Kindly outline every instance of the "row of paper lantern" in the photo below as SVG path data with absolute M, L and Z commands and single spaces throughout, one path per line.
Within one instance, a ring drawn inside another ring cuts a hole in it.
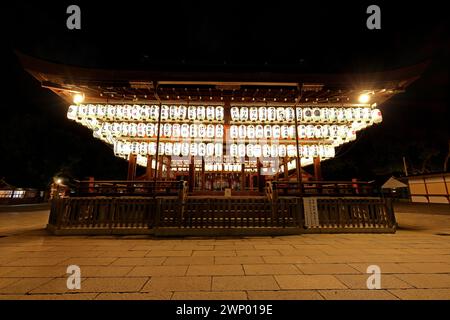
M 158 120 L 159 116 L 159 105 L 100 105 L 89 104 L 87 105 L 81 104 L 79 105 L 71 105 L 68 110 L 67 117 L 72 120 L 79 118 L 87 117 L 110 121 L 117 120 L 121 121 L 138 120 L 145 121 L 154 120 Z M 186 120 L 197 120 L 220 121 L 224 120 L 224 110 L 223 106 L 193 106 L 161 105 L 161 120 L 175 120 L 179 121 Z
M 158 152 L 159 155 L 177 156 L 199 156 L 203 157 L 210 156 L 221 156 L 223 153 L 223 145 L 220 143 L 182 143 L 160 142 L 158 150 L 156 142 L 142 142 L 114 141 L 114 154 L 119 155 L 137 154 L 144 155 L 154 155 Z M 287 157 L 293 157 L 297 156 L 296 145 L 275 144 L 271 145 L 267 144 L 231 144 L 229 151 L 230 157 Z M 301 145 L 299 148 L 298 156 L 307 158 L 312 157 L 331 158 L 335 155 L 334 147 L 330 145 Z
M 381 112 L 377 109 L 373 109 L 366 107 L 362 108 L 360 107 L 352 108 L 354 107 L 340 108 L 316 107 L 312 108 L 306 107 L 304 108 L 296 108 L 297 121 L 301 123 L 304 122 L 308 123 L 312 122 L 321 123 L 341 123 L 357 121 L 378 123 L 381 122 Z M 232 121 L 239 122 L 254 122 L 258 121 L 267 122 L 294 122 L 295 110 L 293 107 L 238 107 L 231 107 L 231 115 Z

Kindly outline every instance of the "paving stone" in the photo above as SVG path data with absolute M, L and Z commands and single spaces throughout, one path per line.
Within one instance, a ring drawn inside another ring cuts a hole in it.
M 397 277 L 406 282 L 417 288 L 450 288 L 450 274 L 398 274 Z
M 330 275 L 276 275 L 275 278 L 279 285 L 281 289 L 289 289 L 287 290 L 296 289 L 307 289 L 311 290 L 326 289 L 344 289 L 348 288 L 335 277 Z
M 165 260 L 163 264 L 166 265 L 210 265 L 214 264 L 214 257 L 212 256 L 193 256 L 191 257 L 169 257 Z
M 281 254 L 276 250 L 236 250 L 236 255 L 239 256 L 276 256 Z
M 413 273 L 413 270 L 409 269 L 407 263 L 379 263 L 376 262 L 372 263 L 350 263 L 349 265 L 353 268 L 361 272 L 362 273 L 367 273 L 367 268 L 371 265 L 375 265 L 379 266 L 382 274 L 405 273 Z
M 187 276 L 185 277 L 152 277 L 148 283 L 142 288 L 141 292 L 164 291 L 211 291 L 211 277 L 207 276 Z
M 296 291 L 292 290 L 293 291 L 248 291 L 248 299 L 251 300 L 323 300 L 323 298 L 317 291 L 307 290 Z
M 260 264 L 264 263 L 264 261 L 262 257 L 221 257 L 217 256 L 215 257 L 214 258 L 215 264 L 222 265 L 227 265 L 232 264 L 230 265 L 237 264 Z
M 336 275 L 336 279 L 337 278 L 348 287 L 351 289 L 367 289 L 367 281 L 371 274 L 365 274 L 363 275 Z M 381 275 L 381 289 L 402 288 L 411 288 L 412 286 L 395 275 Z
M 20 267 L 15 267 L 7 272 L 0 276 L 5 277 L 23 277 L 25 278 L 30 277 L 34 278 L 41 277 L 46 278 L 44 277 L 51 278 L 65 276 L 68 269 L 64 266 L 37 266 L 33 267 L 27 266 L 22 266 Z
M 387 290 L 320 290 L 319 293 L 327 300 L 398 300 L 398 298 L 392 294 Z
M 115 277 L 113 278 L 88 278 L 84 280 L 81 284 L 81 288 L 80 292 L 95 292 L 99 293 L 104 292 L 139 292 L 142 288 L 148 281 L 148 277 Z
M 172 300 L 247 300 L 247 295 L 245 291 L 235 291 L 213 292 L 208 292 L 202 291 L 204 292 L 193 291 L 195 292 L 175 292 L 172 297 Z
M 127 275 L 128 277 L 145 276 L 184 276 L 189 266 L 135 266 Z
M 286 274 L 300 274 L 301 272 L 294 265 L 290 264 L 244 264 L 245 275 L 265 275 Z
M 314 263 L 314 261 L 310 258 L 306 256 L 264 256 L 263 259 L 266 263 L 278 264 L 282 264 L 284 263 L 288 264 L 305 263 Z
M 236 256 L 236 251 L 220 250 L 203 250 L 201 251 L 194 251 L 192 255 L 195 256 L 208 256 L 221 257 Z
M 18 259 L 10 262 L 4 265 L 7 266 L 54 266 L 62 262 L 63 261 L 68 260 L 65 258 L 20 258 Z
M 408 264 L 404 264 L 406 268 L 413 270 L 413 272 L 418 273 L 450 273 L 450 264 L 446 263 L 406 263 Z
M 245 290 L 278 290 L 279 288 L 275 280 L 272 276 L 214 276 L 212 284 L 212 290 L 217 291 Z
M 17 281 L 13 281 L 9 284 L 0 288 L 0 293 L 3 294 L 25 294 L 29 292 L 43 284 L 48 282 L 52 279 L 46 278 L 23 278 Z M 13 278 L 7 278 L 10 279 L 15 279 Z
M 244 275 L 244 271 L 241 265 L 192 265 L 188 267 L 187 276 L 202 275 Z
M 98 257 L 111 257 L 115 258 L 119 257 L 145 257 L 149 250 L 144 251 L 140 251 L 135 250 L 131 251 L 109 251 L 103 252 L 98 255 Z
M 98 257 L 94 258 L 71 258 L 64 260 L 58 264 L 68 266 L 70 265 L 85 266 L 105 266 L 110 265 L 113 261 L 117 260 L 117 257 Z
M 335 263 L 337 264 L 296 264 L 297 268 L 304 274 L 360 274 L 359 271 L 346 264 L 341 264 Z
M 402 300 L 450 300 L 450 289 L 392 289 L 388 291 Z
M 160 292 L 135 293 L 101 293 L 96 296 L 94 300 L 170 300 L 172 296 L 172 292 L 166 291 L 162 291 Z
M 190 256 L 192 255 L 192 251 L 190 250 L 152 250 L 148 253 L 147 253 L 146 257 L 162 257 L 181 256 Z M 200 252 L 202 251 L 197 251 Z
M 111 266 L 139 266 L 158 265 L 162 265 L 163 263 L 166 259 L 166 257 L 144 257 L 136 258 L 133 257 L 129 258 L 119 258 L 112 263 Z

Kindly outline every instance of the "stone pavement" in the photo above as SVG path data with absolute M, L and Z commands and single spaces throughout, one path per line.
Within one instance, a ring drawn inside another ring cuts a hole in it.
M 270 237 L 178 238 L 152 238 L 145 236 L 51 236 L 44 229 L 49 211 L 13 212 L 0 212 L 0 299 L 263 299 L 268 300 L 285 299 L 450 299 L 450 214 L 435 214 L 425 211 L 421 213 L 396 213 L 401 229 L 395 234 L 324 234 Z M 68 290 L 66 284 L 67 278 L 66 267 L 73 264 L 81 266 L 81 290 Z M 367 267 L 374 264 L 381 267 L 381 290 L 367 290 Z

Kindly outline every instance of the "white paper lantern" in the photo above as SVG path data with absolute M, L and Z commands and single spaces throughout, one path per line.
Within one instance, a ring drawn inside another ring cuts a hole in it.
M 208 143 L 206 146 L 206 155 L 209 156 L 213 156 L 214 154 L 214 150 L 215 148 L 214 143 Z
M 139 154 L 143 156 L 146 156 L 148 152 L 148 144 L 145 142 L 141 142 L 139 145 Z
M 287 139 L 289 136 L 289 126 L 285 125 L 282 125 L 280 128 L 280 135 L 282 139 Z
M 158 120 L 159 114 L 159 106 L 155 105 L 152 105 L 150 108 L 150 119 L 154 120 Z
M 382 114 L 380 110 L 378 109 L 373 109 L 371 114 L 373 123 L 377 124 L 382 122 Z
M 146 126 L 146 136 L 149 137 L 153 137 L 155 134 L 155 127 L 153 123 L 147 123 Z
M 224 118 L 224 108 L 221 106 L 219 106 L 215 108 L 215 117 L 217 121 L 222 121 Z
M 233 157 L 237 157 L 238 155 L 238 148 L 237 144 L 231 144 L 230 147 L 230 156 Z
M 209 138 L 213 138 L 215 134 L 215 126 L 213 124 L 209 124 L 207 125 L 206 136 Z
M 322 126 L 320 125 L 316 125 L 315 127 L 315 131 L 314 136 L 316 138 L 320 138 L 318 139 L 322 138 Z
M 197 119 L 202 120 L 204 120 L 206 117 L 206 111 L 204 106 L 198 106 L 197 109 Z
M 148 154 L 153 155 L 157 154 L 156 153 L 156 144 L 155 142 L 152 142 L 148 143 Z
M 182 142 L 181 149 L 181 153 L 183 157 L 185 157 L 189 155 L 190 151 L 190 144 L 186 142 L 184 142 L 183 144 Z
M 271 153 L 271 150 L 269 145 L 267 144 L 263 144 L 262 147 L 262 156 L 265 157 L 270 157 Z
M 320 122 L 321 120 L 321 110 L 318 108 L 313 108 L 312 113 L 312 121 L 315 122 Z
M 298 128 L 298 136 L 301 140 L 302 139 L 306 138 L 306 126 L 304 125 L 299 125 Z
M 195 120 L 196 120 L 197 116 L 197 110 L 195 106 L 189 106 L 188 111 L 188 119 L 192 121 Z
M 315 134 L 315 127 L 312 125 L 307 125 L 306 128 L 306 137 L 309 138 L 313 138 Z
M 181 133 L 181 128 L 180 124 L 176 123 L 172 125 L 172 136 L 175 138 L 179 138 Z
M 247 129 L 245 125 L 240 125 L 239 128 L 239 138 L 244 139 L 245 139 L 245 138 L 247 134 Z
M 251 107 L 250 110 L 249 115 L 250 121 L 254 122 L 258 120 L 258 109 L 255 107 Z
M 137 142 L 132 142 L 131 145 L 131 154 L 136 154 L 136 156 L 139 152 L 139 143 Z
M 278 157 L 279 153 L 278 152 L 278 145 L 276 144 L 272 144 L 271 147 L 271 157 L 275 158 Z
M 189 134 L 191 138 L 196 138 L 198 135 L 198 125 L 196 124 L 191 124 L 190 127 L 190 134 Z
M 216 138 L 223 138 L 224 133 L 224 129 L 222 124 L 219 124 L 215 126 L 215 132 Z
M 292 125 L 288 127 L 288 138 L 293 139 L 295 139 L 296 138 L 295 125 Z
M 115 107 L 116 111 L 115 112 L 114 119 L 120 121 L 124 120 L 124 106 L 122 105 L 116 105 Z M 83 112 L 83 111 L 85 107 L 84 105 L 80 105 L 79 108 L 79 112 L 82 112 L 86 114 L 86 111 Z
M 107 106 L 105 105 L 97 105 L 97 111 L 96 116 L 98 119 L 102 119 L 102 120 L 106 118 L 107 114 Z
M 173 145 L 172 152 L 173 156 L 179 156 L 181 152 L 181 144 L 179 142 L 175 142 Z
M 264 138 L 273 138 L 272 133 L 272 126 L 270 125 L 265 125 L 264 128 Z
M 77 115 L 78 109 L 76 105 L 73 105 L 69 106 L 67 114 L 67 118 L 71 120 L 75 120 L 77 117 Z
M 296 109 L 295 113 L 296 111 L 297 122 L 302 122 L 303 120 L 303 112 L 302 108 L 296 108 L 295 111 Z
M 215 116 L 215 110 L 214 106 L 207 106 L 206 109 L 206 119 L 210 121 L 214 120 Z
M 311 108 L 303 108 L 303 121 L 307 123 L 314 121 L 312 120 L 313 118 L 313 113 Z
M 187 115 L 187 107 L 183 105 L 180 105 L 178 109 L 178 119 L 181 120 L 185 120 Z
M 247 137 L 250 139 L 254 139 L 255 137 L 255 127 L 253 125 L 249 125 L 247 128 Z
M 330 126 L 328 125 L 323 125 L 321 129 L 322 133 L 321 134 L 323 138 L 329 138 L 330 136 Z
M 241 107 L 240 110 L 240 121 L 248 121 L 249 113 L 248 107 Z
M 189 137 L 190 133 L 190 129 L 189 125 L 185 123 L 181 125 L 181 137 L 185 138 Z
M 240 119 L 240 115 L 239 108 L 235 107 L 232 107 L 230 111 L 231 115 L 232 121 L 239 121 Z
M 260 107 L 258 111 L 259 120 L 263 122 L 265 122 L 267 119 L 267 111 L 266 107 Z
M 286 121 L 285 120 L 285 109 L 283 108 L 277 108 L 276 111 L 277 116 L 275 117 L 277 117 L 277 121 L 282 122 Z
M 89 104 L 87 108 L 87 116 L 92 117 L 90 118 L 95 118 L 97 113 L 97 106 L 92 104 Z
M 253 144 L 247 144 L 246 149 L 246 153 L 248 157 L 254 157 L 253 148 Z
M 267 120 L 271 122 L 277 121 L 276 120 L 276 115 L 277 117 L 276 110 L 274 107 L 269 107 L 267 110 Z
M 111 121 L 115 119 L 116 108 L 114 106 L 110 105 L 108 105 L 107 110 L 107 120 Z M 78 112 L 79 115 L 79 110 L 77 110 Z
M 321 118 L 321 122 L 324 123 L 328 123 L 329 121 L 329 115 L 330 113 L 328 108 L 322 108 L 320 109 L 321 113 L 320 118 Z
M 190 155 L 193 156 L 197 156 L 198 154 L 198 147 L 196 143 L 191 143 L 190 146 Z
M 139 105 L 133 105 L 132 109 L 131 110 L 131 118 L 134 120 L 139 120 L 141 119 L 142 107 Z
M 223 148 L 222 143 L 216 143 L 214 147 L 214 151 L 216 156 L 222 156 L 223 152 Z
M 246 148 L 245 144 L 238 144 L 238 154 L 240 158 L 245 157 L 246 153 Z
M 328 121 L 331 123 L 335 123 L 333 122 L 337 121 L 337 109 L 335 108 L 328 108 Z
M 296 147 L 293 145 L 288 145 L 287 148 L 287 156 L 289 157 L 293 157 L 297 156 L 296 151 Z
M 284 145 L 278 145 L 278 156 L 282 158 L 285 157 L 286 157 L 287 153 L 286 152 L 286 146 Z
M 264 129 L 262 125 L 256 125 L 255 128 L 255 137 L 258 139 L 260 139 L 264 137 Z
M 165 137 L 170 137 L 172 133 L 172 125 L 168 123 L 164 124 L 162 128 L 163 130 L 162 135 Z
M 272 128 L 272 137 L 275 139 L 279 139 L 281 135 L 281 130 L 279 125 L 274 125 Z
M 198 136 L 202 138 L 204 138 L 206 135 L 206 125 L 202 124 L 199 124 L 198 127 Z
M 172 120 L 177 120 L 178 118 L 178 114 L 179 114 L 178 110 L 178 106 L 174 105 L 171 105 L 169 111 L 169 118 Z
M 137 126 L 137 136 L 139 137 L 143 137 L 145 136 L 146 128 L 146 124 L 144 123 L 138 123 Z
M 255 144 L 253 147 L 253 156 L 258 158 L 262 156 L 262 148 L 260 144 Z
M 162 105 L 161 108 L 161 120 L 167 120 L 169 117 L 169 107 L 166 105 Z
M 164 142 L 160 142 L 159 144 L 158 153 L 160 155 L 164 155 L 165 149 L 165 144 Z

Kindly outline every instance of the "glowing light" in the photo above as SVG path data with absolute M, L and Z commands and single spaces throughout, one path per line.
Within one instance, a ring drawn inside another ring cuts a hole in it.
M 364 104 L 369 102 L 370 100 L 370 96 L 367 94 L 361 94 L 358 99 L 358 100 L 360 103 L 364 103 Z
M 79 104 L 83 102 L 85 98 L 85 95 L 81 93 L 77 93 L 73 95 L 73 101 L 75 104 Z

